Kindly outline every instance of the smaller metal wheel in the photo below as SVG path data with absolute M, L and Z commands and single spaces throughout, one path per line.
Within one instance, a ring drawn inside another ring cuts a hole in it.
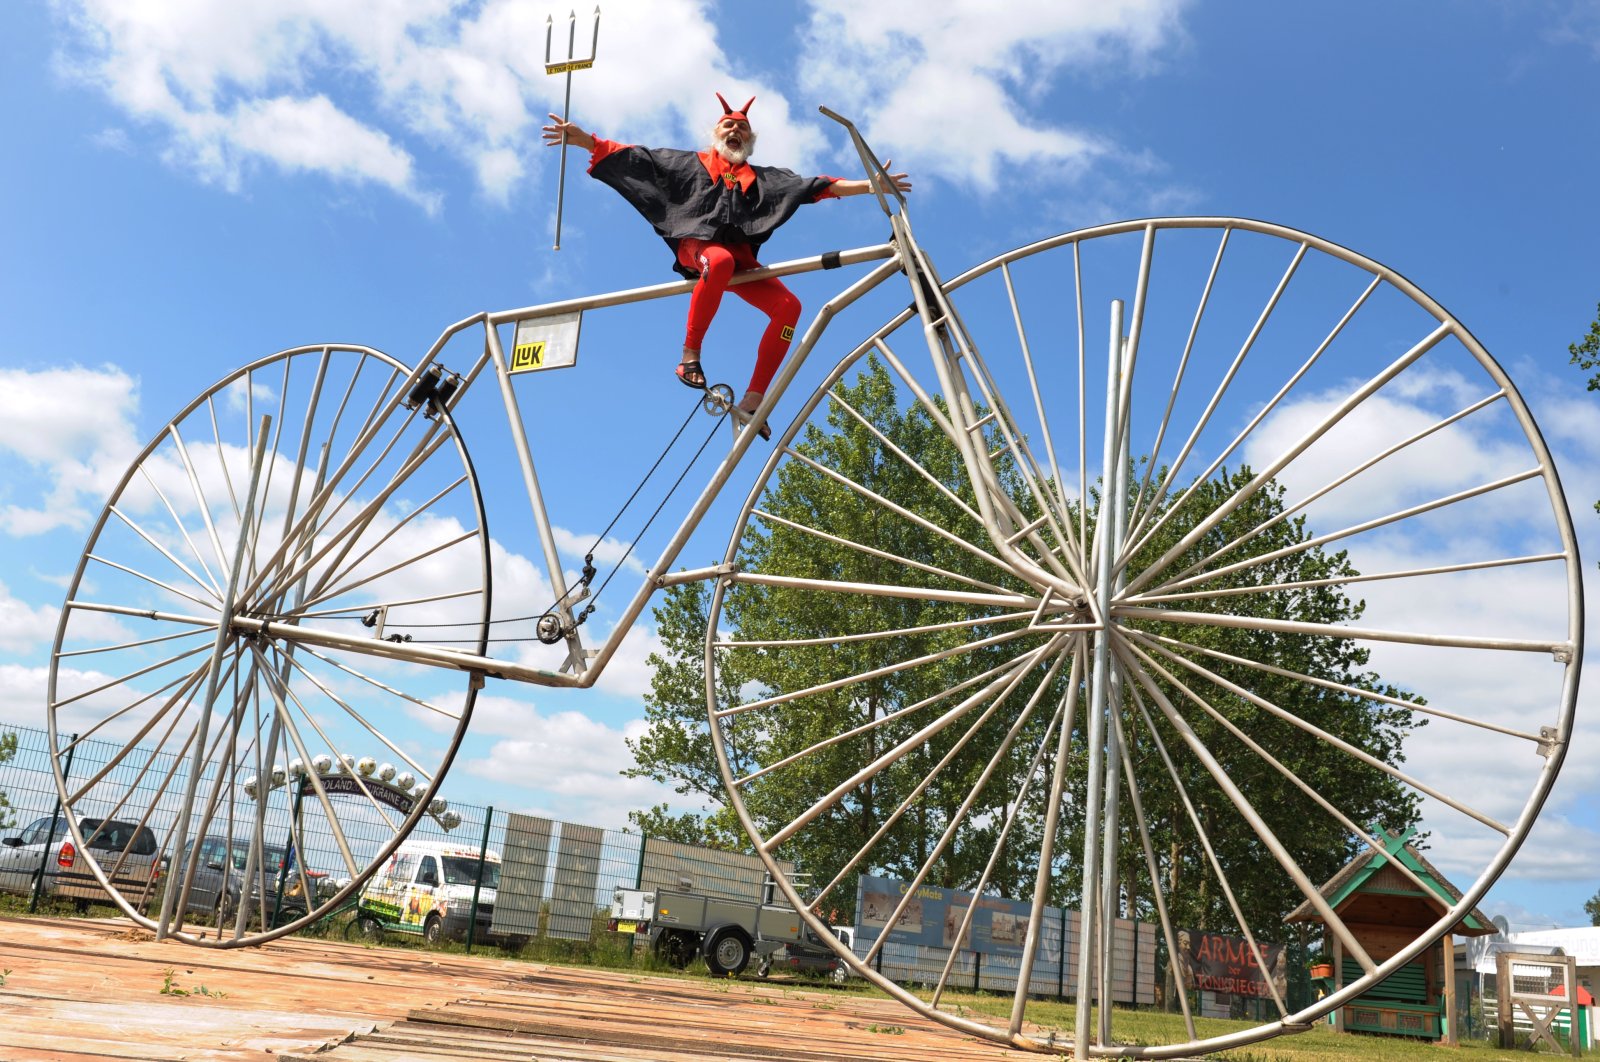
M 423 937 L 426 944 L 431 947 L 439 945 L 443 939 L 442 919 L 436 915 L 432 915 L 427 920 L 424 927 Z
M 283 351 L 236 370 L 202 393 L 151 439 L 116 485 L 90 533 L 61 612 L 49 671 L 47 713 L 55 778 L 72 841 L 113 903 L 157 934 L 211 947 L 241 947 L 302 928 L 343 906 L 425 815 L 440 818 L 447 809 L 434 795 L 456 752 L 478 691 L 473 678 L 449 664 L 454 653 L 482 654 L 486 646 L 491 581 L 486 520 L 473 467 L 452 416 L 435 397 L 408 405 L 417 373 L 365 346 L 316 345 Z M 187 921 L 214 912 L 207 862 L 231 862 L 240 911 L 215 934 L 190 931 Z M 422 712 L 438 735 L 425 752 L 398 738 L 397 723 Z

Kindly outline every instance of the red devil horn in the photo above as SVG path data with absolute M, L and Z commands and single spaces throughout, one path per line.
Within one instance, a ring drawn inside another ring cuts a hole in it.
M 755 97 L 751 97 L 744 106 L 740 108 L 740 112 L 748 115 L 750 108 L 754 101 Z
M 717 98 L 722 107 L 725 115 L 726 114 L 732 113 L 732 109 L 720 93 L 716 93 Z

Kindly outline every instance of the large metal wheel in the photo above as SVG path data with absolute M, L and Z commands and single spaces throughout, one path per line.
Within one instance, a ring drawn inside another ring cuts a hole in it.
M 1401 275 L 1343 247 L 1279 226 L 1238 219 L 1163 219 L 1092 228 L 1020 248 L 929 290 L 933 328 L 907 310 L 844 357 L 783 435 L 739 516 L 710 604 L 706 664 L 711 733 L 731 804 L 780 887 L 825 941 L 822 915 L 856 916 L 866 948 L 841 960 L 916 1010 L 958 1029 L 1019 1047 L 1094 1056 L 1175 1057 L 1240 1045 L 1304 1027 L 1418 957 L 1446 931 L 1472 931 L 1475 906 L 1526 837 L 1567 750 L 1582 652 L 1581 568 L 1566 504 L 1547 447 L 1512 381 L 1458 320 Z M 1242 967 L 1264 969 L 1262 997 L 1217 1019 L 1215 993 L 1179 990 L 1151 968 L 1181 969 L 1197 933 L 1231 937 Z M 1389 851 L 1386 885 L 1421 923 L 1375 933 L 1339 900 L 1338 870 Z M 1305 990 L 1305 946 L 1324 937 L 1346 957 L 1343 989 L 1318 1000 Z M 1412 825 L 1424 830 L 1427 868 L 1397 854 Z M 1172 1013 L 1134 1017 L 1118 1005 L 1155 999 Z M 948 997 L 977 983 L 1002 995 Z
M 466 448 L 447 407 L 414 391 L 420 376 L 384 354 L 361 346 L 329 345 L 290 349 L 241 368 L 198 396 L 146 446 L 117 484 L 92 531 L 68 590 L 50 663 L 48 725 L 56 778 L 77 850 L 118 905 L 140 924 L 193 943 L 224 947 L 257 943 L 316 921 L 350 896 L 426 814 L 449 824 L 454 817 L 431 792 L 451 764 L 470 717 L 478 683 L 464 671 L 438 664 L 454 654 L 484 652 L 490 602 L 489 545 L 481 497 Z M 201 907 L 190 897 L 197 875 L 233 873 L 243 900 L 214 931 L 184 927 Z M 427 727 L 436 737 L 426 757 L 398 733 L 400 719 Z M 110 821 L 133 825 L 108 845 Z

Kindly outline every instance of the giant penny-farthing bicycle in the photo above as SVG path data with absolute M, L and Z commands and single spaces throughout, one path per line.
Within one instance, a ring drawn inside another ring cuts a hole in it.
M 906 988 L 879 973 L 886 936 L 842 958 L 861 976 L 947 1026 L 1008 1044 L 1088 1055 L 1172 1057 L 1298 1030 L 1416 957 L 1466 918 L 1526 837 L 1567 749 L 1583 635 L 1578 551 L 1550 452 L 1510 378 L 1454 316 L 1395 271 L 1328 241 L 1273 224 L 1234 218 L 1158 218 L 1086 229 L 1025 246 L 945 280 L 916 241 L 902 201 L 880 195 L 892 242 L 770 268 L 775 274 L 877 262 L 818 311 L 759 413 L 771 413 L 840 310 L 905 273 L 911 304 L 846 352 L 772 446 L 718 565 L 674 572 L 681 551 L 754 443 L 748 430 L 735 440 L 601 647 L 587 651 L 559 559 L 511 381 L 513 361 L 562 356 L 582 311 L 686 292 L 680 283 L 465 319 L 412 367 L 361 345 L 299 346 L 245 366 L 197 397 L 135 459 L 94 526 L 62 610 L 49 679 L 50 744 L 74 841 L 129 916 L 164 935 L 219 948 L 258 943 L 308 924 L 346 901 L 427 813 L 487 679 L 590 687 L 660 587 L 704 580 L 712 601 L 705 655 L 710 731 L 730 802 L 782 891 L 828 941 L 815 909 L 848 908 L 861 873 L 895 876 L 908 886 L 880 924 L 901 926 L 928 885 L 1023 901 L 1029 914 L 1008 924 L 1016 993 L 987 1011 L 947 1003 L 954 957 Z M 1110 946 L 1112 918 L 1137 914 L 1171 956 L 1184 929 L 1233 935 L 1262 967 L 1288 908 L 1304 902 L 1353 966 L 1341 990 L 1298 1011 L 1271 977 L 1268 1019 L 1210 1027 L 1181 992 L 1168 1036 L 1125 1028 L 1114 1003 L 1131 957 Z M 498 382 L 556 599 L 537 632 L 569 653 L 561 670 L 531 666 L 492 640 L 486 511 L 456 412 L 487 369 Z M 263 876 L 267 804 L 294 789 L 301 830 L 331 838 L 343 884 L 293 922 L 265 928 L 245 900 L 219 932 L 184 922 L 200 837 L 239 837 Z M 1454 897 L 1394 860 L 1395 887 L 1435 897 L 1432 925 L 1364 944 L 1319 891 L 1330 871 L 1384 847 L 1412 810 L 1425 812 L 1435 859 L 1463 889 Z M 150 826 L 170 867 L 158 894 L 125 885 L 128 853 L 94 847 L 96 823 L 113 817 Z M 370 766 L 293 771 L 299 785 L 272 789 L 274 764 L 377 748 L 421 799 L 382 794 Z M 1072 1027 L 1049 1027 L 1029 1009 L 1057 980 L 1080 1004 Z M 481 330 L 481 354 L 457 376 L 437 364 L 447 341 Z M 95 764 L 70 764 L 85 741 L 115 736 L 115 753 Z M 395 737 L 401 719 L 431 728 L 435 750 Z M 1060 905 L 1081 913 L 1068 941 L 1052 928 Z M 971 904 L 952 933 L 970 940 L 981 904 Z M 883 170 L 847 122 L 868 174 Z M 800 882 L 781 859 L 803 849 Z M 1066 961 L 1043 988 L 1040 968 Z

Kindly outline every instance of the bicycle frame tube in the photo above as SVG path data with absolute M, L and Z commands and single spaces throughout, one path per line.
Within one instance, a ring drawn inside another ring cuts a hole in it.
M 657 589 L 695 577 L 710 578 L 724 570 L 720 566 L 671 576 L 667 573 L 751 445 L 754 432 L 740 433 L 634 595 L 612 631 L 598 650 L 585 651 L 571 609 L 587 592 L 572 593 L 566 585 L 523 418 L 498 329 L 525 320 L 641 302 L 690 293 L 695 281 L 680 281 L 530 307 L 473 315 L 454 324 L 441 335 L 396 393 L 404 396 L 434 362 L 450 340 L 480 325 L 484 330 L 483 352 L 461 376 L 461 384 L 447 402 L 453 412 L 487 366 L 493 366 L 521 472 L 568 647 L 568 656 L 560 672 L 456 650 L 355 637 L 269 621 L 236 618 L 234 626 L 260 630 L 275 638 L 480 673 L 489 676 L 547 686 L 586 688 L 594 684 Z M 769 416 L 834 316 L 902 269 L 902 253 L 893 242 L 780 263 L 734 277 L 733 284 L 876 261 L 878 266 L 832 297 L 818 310 L 755 413 L 757 417 Z M 166 618 L 181 622 L 186 618 L 168 614 Z

